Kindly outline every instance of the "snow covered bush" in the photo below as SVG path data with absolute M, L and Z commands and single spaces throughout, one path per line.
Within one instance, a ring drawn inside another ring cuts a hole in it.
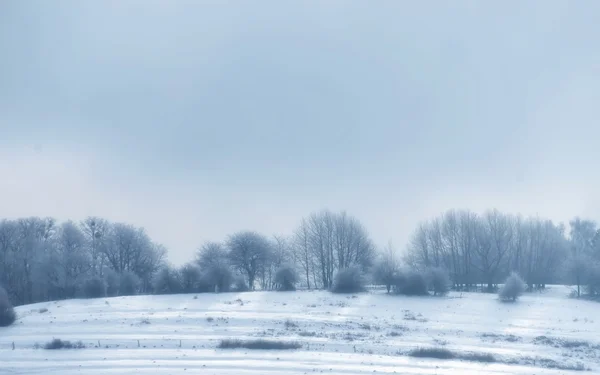
M 596 297 L 600 296 L 600 265 L 596 264 L 588 266 L 586 281 L 586 290 L 587 294 L 591 297 Z
M 288 266 L 284 266 L 277 270 L 274 281 L 278 286 L 278 290 L 283 291 L 292 291 L 296 290 L 295 284 L 298 282 L 298 276 L 296 270 L 292 267 Z
M 104 277 L 106 288 L 106 295 L 109 297 L 116 297 L 119 293 L 120 282 L 120 278 L 118 274 L 114 271 L 110 269 L 105 271 Z
M 55 338 L 51 341 L 47 343 L 44 345 L 44 349 L 48 350 L 71 349 L 80 349 L 85 348 L 85 344 L 84 344 L 80 341 L 73 343 L 69 341 Z
M 193 293 L 199 291 L 200 281 L 202 277 L 199 267 L 192 264 L 186 264 L 180 269 L 182 288 L 184 293 Z
M 155 279 L 154 284 L 154 294 L 176 294 L 181 292 L 182 290 L 181 282 L 179 273 L 171 267 L 165 266 L 158 273 Z
M 365 290 L 364 284 L 364 280 L 361 272 L 359 268 L 355 267 L 349 267 L 351 268 L 342 269 L 337 272 L 331 291 L 334 293 L 354 293 L 361 292 Z
M 0 327 L 6 327 L 11 325 L 15 322 L 16 318 L 16 314 L 12 305 L 9 298 L 8 294 L 3 287 L 0 286 Z
M 398 270 L 395 264 L 386 258 L 383 258 L 378 260 L 375 264 L 373 271 L 373 279 L 376 284 L 386 286 L 387 293 L 390 293 L 392 287 L 395 281 L 397 274 Z
M 445 295 L 449 292 L 451 283 L 448 273 L 445 269 L 437 267 L 430 269 L 429 273 L 430 285 L 430 289 L 432 289 L 435 295 Z
M 427 279 L 424 273 L 414 270 L 398 272 L 395 282 L 395 293 L 410 296 L 419 296 L 428 295 L 428 286 Z
M 233 280 L 233 291 L 238 292 L 244 292 L 249 291 L 249 288 L 244 278 L 245 277 L 239 276 Z
M 521 296 L 526 289 L 526 284 L 522 279 L 516 272 L 512 272 L 505 282 L 503 286 L 499 291 L 499 298 L 503 301 L 516 301 L 519 296 Z
M 230 267 L 225 264 L 221 263 L 214 263 L 207 266 L 203 271 L 203 279 L 204 283 L 209 285 L 209 291 L 214 292 L 226 292 L 230 291 L 232 282 L 234 284 L 234 279 Z M 243 288 L 242 292 L 248 289 L 247 288 Z M 243 283 L 243 279 L 241 282 Z
M 230 339 L 223 339 L 217 347 L 220 349 L 240 349 L 240 348 L 256 350 L 285 350 L 298 349 L 302 347 L 300 343 L 293 341 L 294 342 L 282 341 L 276 341 L 261 339 L 248 340 Z
M 120 275 L 119 280 L 119 295 L 124 296 L 130 296 L 137 295 L 141 284 L 139 277 L 134 273 L 130 271 L 125 271 Z
M 99 277 L 93 277 L 85 281 L 83 288 L 84 296 L 87 298 L 98 298 L 105 297 L 106 293 L 106 286 L 104 280 Z

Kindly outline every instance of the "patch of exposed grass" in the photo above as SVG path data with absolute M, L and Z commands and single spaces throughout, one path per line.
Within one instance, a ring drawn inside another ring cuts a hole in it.
M 491 354 L 487 353 L 467 353 L 459 356 L 459 358 L 464 360 L 477 362 L 492 363 L 496 362 L 496 358 Z
M 576 364 L 560 363 L 556 361 L 551 359 L 544 358 L 537 361 L 542 367 L 556 369 L 564 370 L 579 371 L 584 371 L 587 369 L 583 363 L 579 362 Z
M 313 337 L 317 336 L 317 333 L 312 331 L 302 331 L 298 333 L 299 336 L 306 337 Z
M 423 358 L 450 359 L 456 358 L 456 354 L 447 349 L 443 348 L 419 348 L 409 351 L 408 355 L 412 357 Z
M 565 348 L 569 349 L 580 348 L 584 348 L 595 347 L 587 341 L 581 340 L 571 340 L 545 336 L 541 335 L 543 336 L 538 336 L 534 338 L 533 343 L 539 345 L 543 345 L 552 346 L 558 348 Z
M 37 311 L 40 313 L 44 313 L 48 312 L 48 309 L 46 308 L 41 308 Z
M 507 335 L 498 334 L 492 333 L 484 333 L 479 336 L 485 339 L 490 339 L 495 342 L 496 341 L 519 342 L 523 340 L 519 337 L 511 334 Z
M 301 343 L 295 342 L 273 341 L 261 339 L 253 340 L 224 339 L 219 343 L 218 348 L 223 349 L 239 349 L 241 348 L 255 350 L 287 350 L 298 349 L 302 347 Z
M 73 343 L 69 341 L 65 340 L 57 339 L 53 339 L 53 340 L 49 342 L 44 345 L 44 349 L 50 350 L 67 349 L 80 349 L 85 348 L 85 345 L 80 341 Z
M 387 336 L 394 337 L 402 336 L 404 334 L 401 332 L 396 331 L 392 331 L 387 333 Z
M 298 326 L 298 324 L 288 319 L 284 322 L 284 325 L 287 330 L 288 329 L 297 328 Z
M 459 359 L 469 361 L 479 362 L 490 363 L 496 362 L 496 358 L 492 355 L 487 353 L 474 353 L 470 352 L 466 353 L 460 353 L 454 352 L 444 348 L 435 347 L 431 348 L 419 348 L 412 350 L 407 354 L 412 357 L 423 358 L 450 359 Z
M 396 324 L 392 325 L 392 327 L 394 330 L 401 331 L 405 332 L 411 330 L 407 327 L 402 325 Z
M 365 334 L 366 333 L 356 333 L 346 332 L 342 337 L 344 340 L 349 341 L 354 341 L 354 340 L 363 338 L 369 335 Z

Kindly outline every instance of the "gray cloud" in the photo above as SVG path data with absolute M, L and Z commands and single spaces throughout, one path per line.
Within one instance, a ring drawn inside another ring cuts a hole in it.
M 186 260 L 203 239 L 219 239 L 232 231 L 251 228 L 268 233 L 290 233 L 303 215 L 320 208 L 345 209 L 361 219 L 381 245 L 389 239 L 402 246 L 418 221 L 452 207 L 480 210 L 491 207 L 567 221 L 573 215 L 597 216 L 600 205 L 595 195 L 599 184 L 594 172 L 600 156 L 599 131 L 600 53 L 596 19 L 600 6 L 597 2 L 537 1 L 519 4 L 468 2 L 431 6 L 394 2 L 274 2 L 114 1 L 91 3 L 64 1 L 59 3 L 7 1 L 0 4 L 0 132 L 2 186 L 0 201 L 3 212 L 12 216 L 43 215 L 77 218 L 92 214 L 145 226 L 153 237 L 169 246 L 174 262 Z

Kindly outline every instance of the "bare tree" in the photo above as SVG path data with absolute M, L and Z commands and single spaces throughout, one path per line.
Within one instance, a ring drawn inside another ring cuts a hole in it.
M 386 286 L 387 293 L 390 293 L 391 288 L 394 284 L 396 275 L 399 270 L 399 263 L 397 253 L 390 241 L 383 251 L 379 255 L 374 267 L 373 274 L 375 282 Z
M 594 256 L 595 250 L 595 245 L 594 241 L 597 237 L 598 230 L 595 222 L 588 220 L 584 220 L 576 218 L 569 222 L 571 228 L 570 235 L 570 240 L 571 250 L 570 259 L 568 263 L 568 271 L 570 278 L 574 281 L 577 286 L 577 296 L 581 297 L 581 286 L 585 283 L 588 276 L 588 268 Z
M 105 255 L 101 250 L 105 238 L 109 229 L 110 225 L 107 220 L 95 217 L 88 217 L 80 223 L 81 229 L 85 236 L 90 249 L 91 263 L 91 269 L 93 274 L 102 276 L 103 266 L 104 268 Z
M 497 209 L 486 213 L 477 233 L 476 240 L 477 245 L 475 253 L 477 257 L 473 265 L 480 270 L 487 285 L 487 291 L 493 291 L 493 284 L 497 281 L 498 271 L 511 249 L 513 236 L 513 228 L 510 217 L 501 213 Z
M 57 262 L 56 285 L 60 293 L 62 298 L 70 298 L 74 297 L 78 286 L 82 285 L 91 267 L 90 258 L 89 254 L 85 245 L 85 236 L 73 222 L 69 221 L 62 224 L 59 228 L 55 244 L 56 258 Z
M 229 257 L 232 265 L 246 276 L 249 288 L 254 289 L 256 278 L 260 270 L 271 257 L 272 250 L 271 244 L 266 237 L 255 232 L 248 231 L 244 232 L 239 232 L 232 235 L 228 238 L 227 245 L 229 252 Z
M 302 254 L 298 258 L 308 279 L 309 268 L 319 274 L 321 287 L 331 288 L 335 271 L 344 268 L 358 267 L 363 273 L 372 265 L 375 258 L 375 248 L 364 227 L 359 221 L 343 212 L 336 214 L 326 210 L 311 214 L 307 219 L 303 219 L 300 226 L 295 235 L 295 247 Z M 313 259 L 309 261 L 309 255 Z
M 305 219 L 302 219 L 300 226 L 296 231 L 293 238 L 293 250 L 292 252 L 295 259 L 302 269 L 305 277 L 307 289 L 311 289 L 310 277 L 314 262 L 312 254 L 312 250 L 310 244 L 311 240 L 308 225 Z
M 232 274 L 230 268 L 229 254 L 225 248 L 219 243 L 211 242 L 207 242 L 197 251 L 196 262 L 199 266 L 204 279 L 209 284 L 209 288 L 213 291 L 228 291 L 233 281 Z

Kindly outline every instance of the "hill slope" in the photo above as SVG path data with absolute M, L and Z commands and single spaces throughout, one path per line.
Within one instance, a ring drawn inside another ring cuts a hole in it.
M 444 298 L 411 298 L 372 293 L 344 296 L 318 291 L 284 293 L 268 292 L 163 296 L 144 296 L 62 301 L 18 307 L 19 319 L 14 326 L 0 329 L 0 374 L 171 374 L 187 372 L 209 374 L 301 374 L 315 372 L 338 374 L 396 373 L 401 374 L 559 374 L 568 373 L 567 368 L 600 370 L 600 318 L 596 321 L 598 303 L 565 299 L 565 288 L 557 287 L 548 293 L 526 295 L 516 304 L 500 304 L 493 295 L 454 293 Z M 300 342 L 302 349 L 284 351 L 235 349 L 217 349 L 220 339 L 264 339 Z M 417 348 L 444 348 L 460 356 L 492 354 L 496 363 L 459 359 L 446 360 L 410 357 L 407 353 Z M 83 342 L 85 349 L 53 350 L 35 349 L 36 343 L 42 345 L 54 338 Z

